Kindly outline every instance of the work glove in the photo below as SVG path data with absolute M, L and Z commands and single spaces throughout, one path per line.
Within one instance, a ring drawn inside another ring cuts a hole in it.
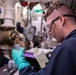
M 12 57 L 16 64 L 18 68 L 18 70 L 22 69 L 22 68 L 30 66 L 30 63 L 26 61 L 26 59 L 24 57 L 24 52 L 25 48 L 20 46 L 22 45 L 20 40 L 17 38 L 16 41 L 15 45 L 14 43 L 14 48 L 12 50 Z

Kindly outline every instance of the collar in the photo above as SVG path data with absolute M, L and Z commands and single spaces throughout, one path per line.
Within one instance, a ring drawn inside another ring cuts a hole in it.
M 76 29 L 75 29 L 69 33 L 64 40 L 65 40 L 71 37 L 75 37 L 76 35 Z

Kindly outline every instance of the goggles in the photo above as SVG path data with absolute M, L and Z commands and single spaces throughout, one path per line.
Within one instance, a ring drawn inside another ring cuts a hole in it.
M 47 32 L 50 32 L 52 30 L 52 26 L 54 22 L 58 20 L 60 16 L 59 16 L 53 20 L 48 21 L 46 24 L 46 28 Z M 74 15 L 69 14 L 65 14 L 61 16 L 68 17 L 72 17 L 76 18 L 76 16 Z

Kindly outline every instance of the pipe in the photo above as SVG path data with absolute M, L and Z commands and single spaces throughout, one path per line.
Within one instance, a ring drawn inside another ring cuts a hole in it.
M 14 39 L 15 41 L 16 36 L 20 37 L 18 32 L 14 30 L 9 30 L 7 31 L 0 31 L 0 44 L 3 45 L 1 44 L 5 45 L 5 44 L 9 45 L 13 45 Z
M 4 0 L 4 24 L 1 26 L 8 27 L 15 27 L 14 22 L 13 24 L 14 20 L 14 15 L 15 17 L 14 12 L 14 6 L 17 1 L 18 3 L 18 0 Z

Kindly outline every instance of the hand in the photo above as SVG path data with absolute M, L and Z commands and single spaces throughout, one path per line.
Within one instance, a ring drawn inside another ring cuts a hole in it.
M 25 47 L 24 42 L 22 41 L 18 38 L 16 38 L 14 42 L 14 45 L 19 44 L 20 44 L 21 47 Z
M 24 57 L 24 52 L 25 48 L 20 46 L 24 46 L 24 44 L 18 39 L 20 38 L 16 38 L 15 43 L 14 41 L 14 45 L 19 44 L 21 44 L 17 46 L 19 47 L 14 47 L 12 50 L 12 57 L 15 62 L 17 65 L 19 70 L 25 67 L 30 66 L 29 62 L 26 61 Z

